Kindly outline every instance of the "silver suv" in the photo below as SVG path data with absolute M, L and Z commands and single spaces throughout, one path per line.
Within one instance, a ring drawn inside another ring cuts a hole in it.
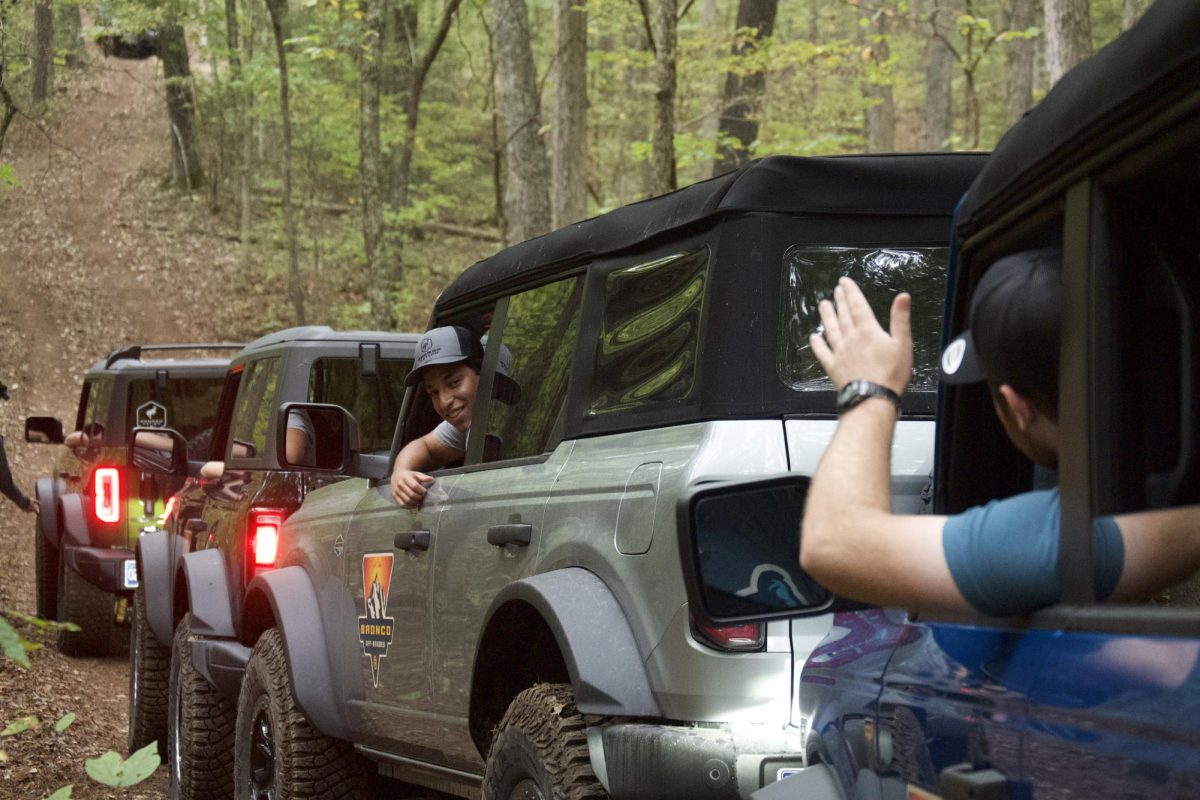
M 348 435 L 320 443 L 317 461 L 356 477 L 313 492 L 281 529 L 277 569 L 261 574 L 248 586 L 242 640 L 254 646 L 241 686 L 235 747 L 236 796 L 366 796 L 377 773 L 468 797 L 739 798 L 803 765 L 805 727 L 795 708 L 793 667 L 830 632 L 832 611 L 801 620 L 717 627 L 700 624 L 687 603 L 676 507 L 698 484 L 732 477 L 812 471 L 835 425 L 833 391 L 808 349 L 808 335 L 820 325 L 815 306 L 842 274 L 855 277 L 881 312 L 899 289 L 913 293 L 918 365 L 891 456 L 901 504 L 917 510 L 932 467 L 935 372 L 953 207 L 984 162 L 982 154 L 770 158 L 666 196 L 638 203 L 504 250 L 470 268 L 439 297 L 431 323 L 466 327 L 486 343 L 464 462 L 438 472 L 422 508 L 408 511 L 393 502 L 386 477 L 397 450 L 439 421 L 424 391 L 409 392 L 389 457 L 357 452 L 350 413 L 331 406 L 300 406 Z M 502 345 L 521 390 L 518 402 L 490 401 Z

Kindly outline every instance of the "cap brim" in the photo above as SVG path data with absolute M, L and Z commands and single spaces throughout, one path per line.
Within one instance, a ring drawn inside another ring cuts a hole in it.
M 981 365 L 971 332 L 966 331 L 952 341 L 943 351 L 939 364 L 939 378 L 941 382 L 953 385 L 960 385 L 974 383 L 985 380 L 986 376 Z
M 407 387 L 416 386 L 421 380 L 420 374 L 423 369 L 429 366 L 441 364 L 449 364 L 467 361 L 469 356 L 459 355 L 449 356 L 428 360 L 419 367 L 409 372 L 405 379 L 404 384 Z

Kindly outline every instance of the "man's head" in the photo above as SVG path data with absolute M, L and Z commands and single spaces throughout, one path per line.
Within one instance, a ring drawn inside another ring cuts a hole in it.
M 1037 463 L 1055 467 L 1057 459 L 1058 358 L 1061 322 L 1061 251 L 1054 249 L 1027 250 L 1001 258 L 989 267 L 972 293 L 968 329 L 947 346 L 941 357 L 941 380 L 952 385 L 986 381 L 1003 425 L 1016 446 Z
M 460 430 L 465 431 L 469 428 L 484 352 L 484 344 L 466 328 L 459 326 L 444 326 L 427 331 L 417 343 L 414 367 L 405 380 L 405 386 L 423 385 L 439 415 Z M 509 375 L 511 368 L 511 352 L 502 344 L 493 396 L 511 405 L 520 399 L 520 389 Z

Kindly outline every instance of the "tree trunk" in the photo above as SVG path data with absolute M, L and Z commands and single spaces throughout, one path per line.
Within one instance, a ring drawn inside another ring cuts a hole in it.
M 54 6 L 54 47 L 65 54 L 65 63 L 72 68 L 82 66 L 82 60 L 84 52 L 84 43 L 82 35 L 82 22 L 80 8 L 77 3 L 68 3 L 60 2 Z
M 305 313 L 304 292 L 299 265 L 297 226 L 292 201 L 292 135 L 289 102 L 289 89 L 286 48 L 285 42 L 288 36 L 287 17 L 287 0 L 267 0 L 267 6 L 270 17 L 277 54 L 279 75 L 281 124 L 283 143 L 283 181 L 281 202 L 288 252 L 289 297 L 292 302 L 296 325 L 306 325 Z
M 31 92 L 31 99 L 34 105 L 43 104 L 49 97 L 53 59 L 53 46 L 54 36 L 53 13 L 50 0 L 36 0 L 34 7 L 35 49 L 33 62 Z
M 1044 0 L 1044 9 L 1047 49 L 1047 62 L 1050 84 L 1054 84 L 1070 69 L 1091 55 L 1090 0 Z
M 553 146 L 552 227 L 558 228 L 587 217 L 587 158 L 586 135 L 587 93 L 587 16 L 585 0 L 555 0 L 556 74 Z
M 951 0 L 934 0 L 926 11 L 929 21 L 929 37 L 926 48 L 925 104 L 924 109 L 925 133 L 924 147 L 931 151 L 944 151 L 950 149 L 950 140 L 953 133 L 953 82 L 956 64 L 954 54 L 948 43 L 956 28 L 954 17 L 957 7 Z
M 878 41 L 868 42 L 868 64 L 875 74 L 867 76 L 862 89 L 864 97 L 875 102 L 864 110 L 864 128 L 867 152 L 892 152 L 895 148 L 895 105 L 890 80 L 878 72 L 889 60 L 889 46 L 887 32 L 887 15 L 879 15 L 878 20 L 867 29 Z
M 532 52 L 526 0 L 493 0 L 493 26 L 497 79 L 497 104 L 502 120 L 503 152 L 505 164 L 504 205 L 508 226 L 506 242 L 517 242 L 545 233 L 550 229 L 551 215 L 549 196 L 550 174 L 545 144 L 540 133 L 540 102 Z
M 713 80 L 706 87 L 704 98 L 705 106 L 712 110 L 705 116 L 701 125 L 700 138 L 704 141 L 717 142 L 720 122 L 720 105 L 724 87 Z M 701 31 L 706 38 L 716 42 L 720 34 L 718 30 L 718 16 L 716 0 L 700 0 L 699 14 Z M 706 163 L 700 164 L 698 172 L 701 176 L 715 174 L 715 149 L 713 159 L 705 159 Z
M 193 102 L 188 50 L 183 28 L 176 20 L 173 13 L 159 27 L 159 57 L 162 63 L 165 87 L 166 107 L 170 130 L 171 152 L 171 182 L 174 187 L 190 192 L 203 183 L 203 172 L 197 146 L 195 130 L 195 112 Z
M 750 148 L 758 137 L 758 114 L 761 108 L 766 76 L 764 71 L 758 70 L 747 74 L 731 71 L 726 76 L 719 125 L 717 153 L 713 171 L 714 175 L 734 169 L 750 159 Z M 731 53 L 735 59 L 753 53 L 762 41 L 772 36 L 779 0 L 739 0 L 736 24 L 737 34 Z
M 1123 33 L 1133 27 L 1144 11 L 1145 7 L 1145 0 L 1123 0 L 1122 7 L 1121 29 Z
M 1016 123 L 1033 104 L 1033 90 L 1036 72 L 1036 42 L 1032 39 L 1018 39 L 1006 44 L 1006 58 L 1008 82 L 1006 89 L 1006 117 L 1009 123 Z M 1034 0 L 1011 0 L 1009 17 L 1003 27 L 1008 30 L 1022 31 L 1034 26 L 1037 20 L 1037 7 Z
M 677 79 L 677 0 L 656 0 L 651 26 L 655 56 L 654 71 L 655 103 L 652 135 L 651 184 L 651 195 L 659 195 L 667 193 L 677 188 L 674 142 L 675 118 L 675 103 Z
M 382 92 L 381 73 L 384 62 L 384 27 L 389 8 L 388 0 L 368 0 L 365 6 L 364 39 L 360 64 L 360 175 L 362 200 L 364 248 L 371 326 L 379 330 L 390 330 L 396 326 L 390 298 L 392 285 L 380 275 L 386 263 L 383 216 L 383 178 L 380 105 Z

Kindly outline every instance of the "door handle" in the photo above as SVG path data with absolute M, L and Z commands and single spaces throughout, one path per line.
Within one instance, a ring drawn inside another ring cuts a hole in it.
M 532 534 L 532 525 L 528 523 L 512 523 L 491 526 L 488 530 L 487 539 L 489 544 L 497 546 L 503 546 L 511 544 L 524 547 L 530 545 Z
M 969 762 L 951 766 L 942 770 L 939 776 L 939 790 L 946 800 L 1006 800 L 1009 796 L 1009 788 L 1007 778 L 998 771 L 987 767 L 977 768 Z
M 416 531 L 408 531 L 395 534 L 394 548 L 407 551 L 424 551 L 429 549 L 431 538 L 431 532 L 428 530 L 420 530 Z

